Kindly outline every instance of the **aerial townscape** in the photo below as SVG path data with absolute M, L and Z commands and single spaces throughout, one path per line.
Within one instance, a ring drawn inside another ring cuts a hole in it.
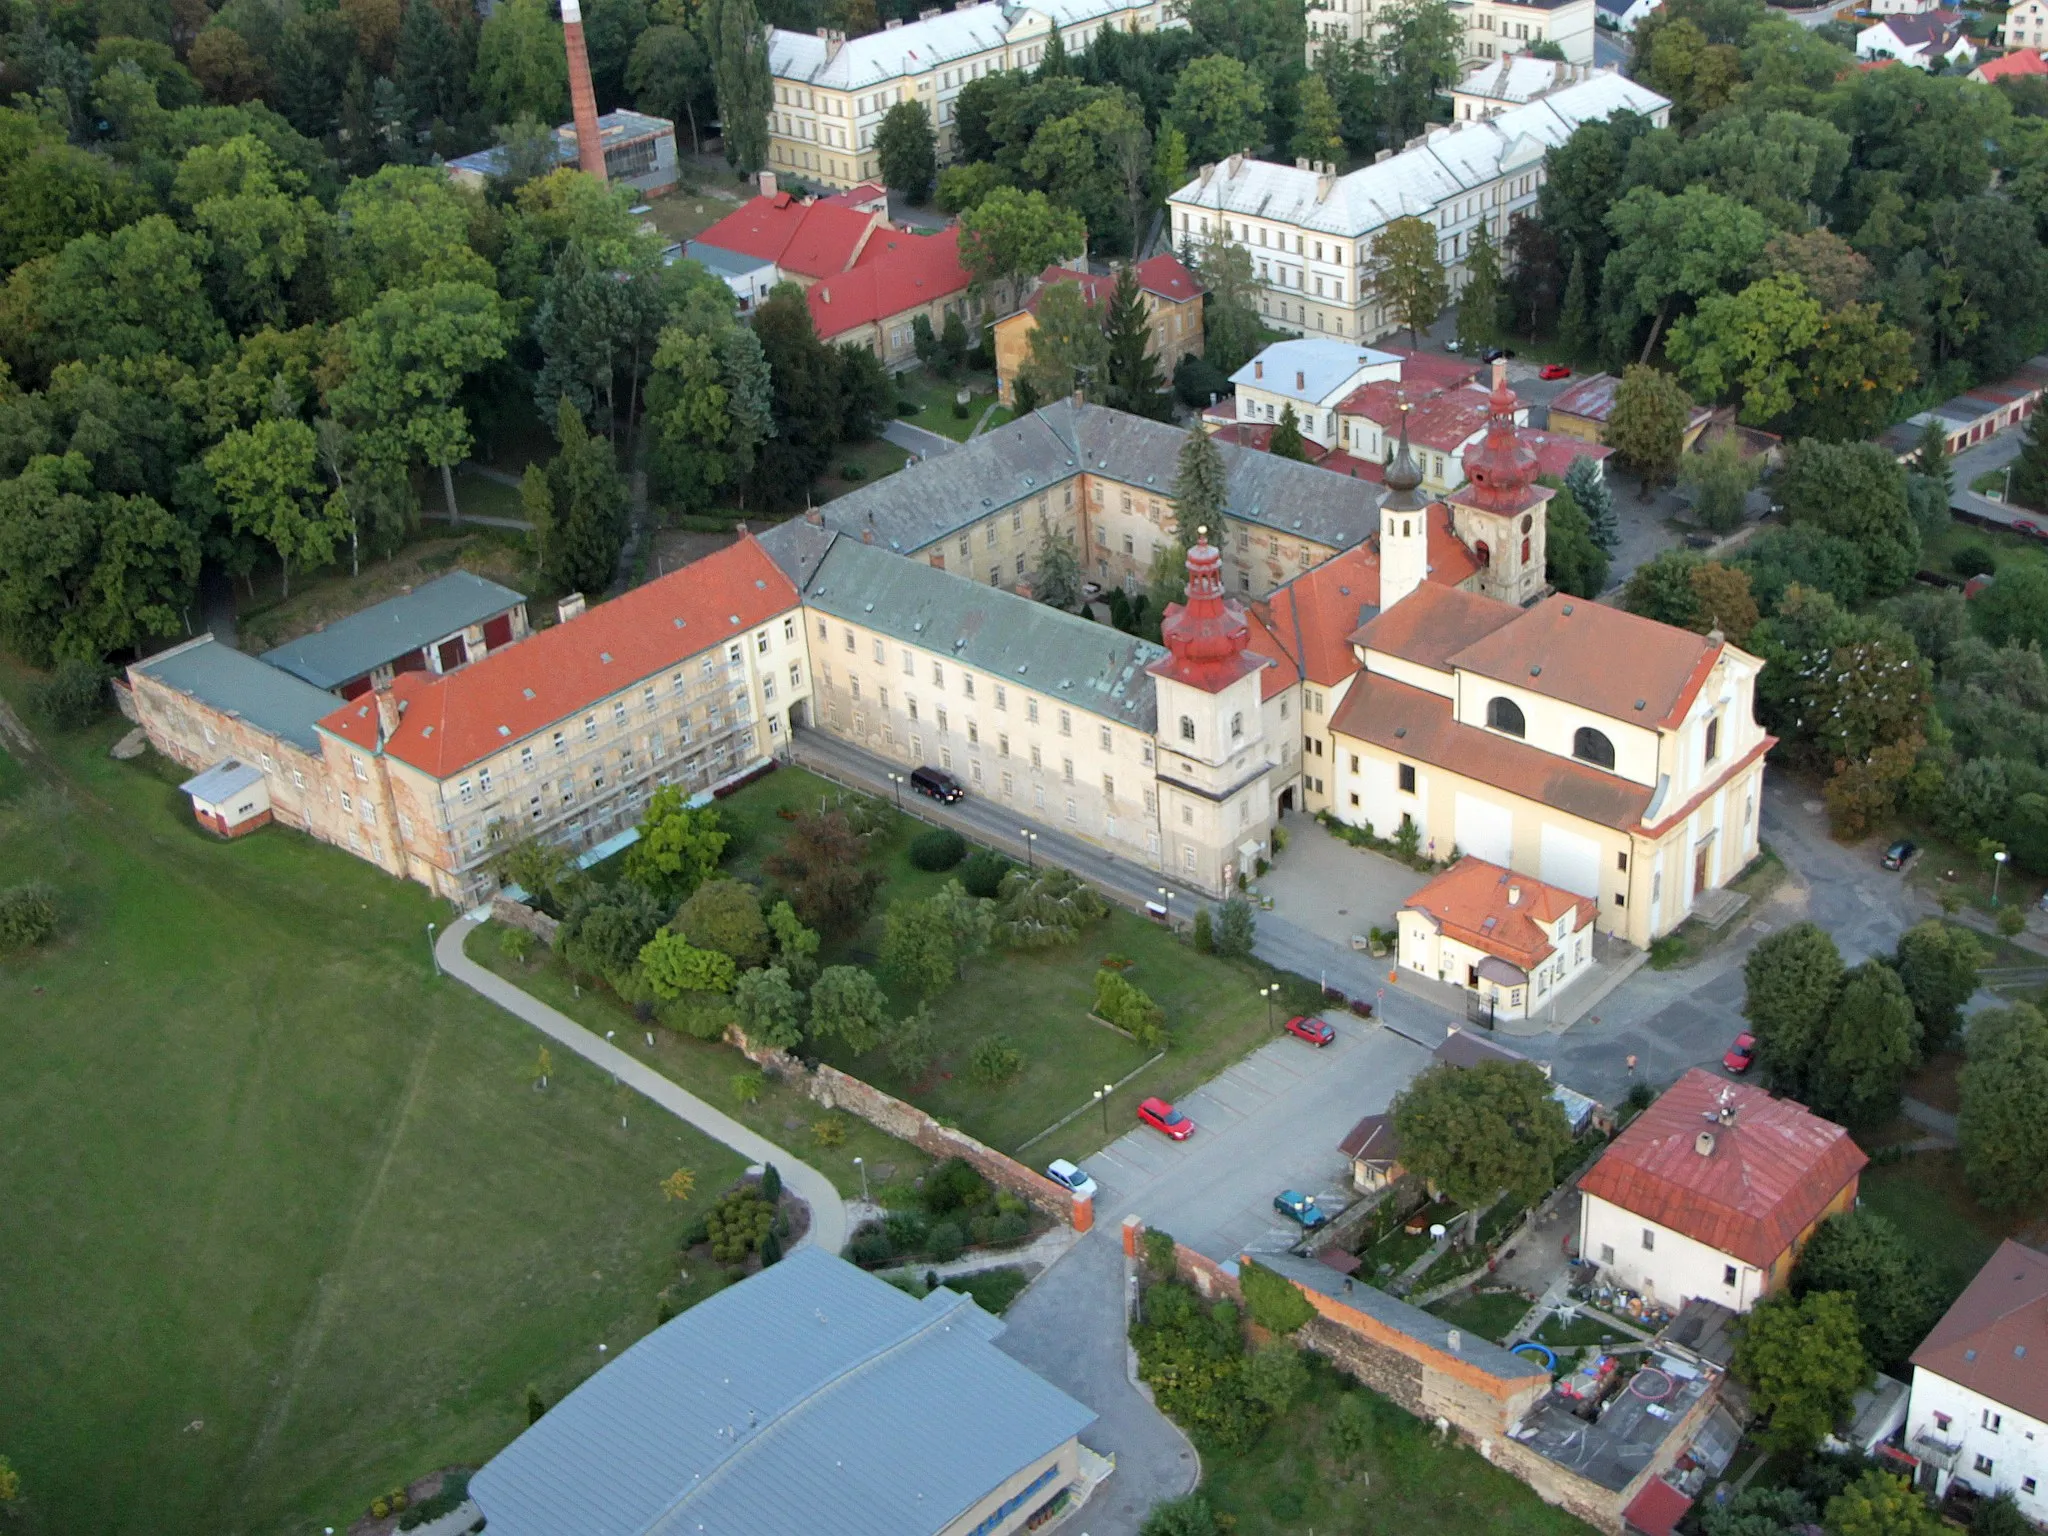
M 2048 1529 L 2048 395 L 2048 0 L 1951 9 L 1921 0 L 780 0 L 10 0 L 0 35 L 0 1536 L 1330 1536 L 2025 1536 Z

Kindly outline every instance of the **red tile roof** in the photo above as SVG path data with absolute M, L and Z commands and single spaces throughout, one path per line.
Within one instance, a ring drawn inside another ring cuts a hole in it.
M 1694 1500 L 1662 1477 L 1652 1477 L 1623 1513 L 1624 1529 L 1645 1536 L 1673 1536 L 1679 1523 L 1691 1509 Z
M 1340 404 L 1339 414 L 1360 416 L 1379 424 L 1383 430 L 1393 430 L 1399 419 L 1401 402 L 1405 399 L 1409 403 L 1408 428 L 1412 444 L 1420 448 L 1449 453 L 1460 449 L 1485 427 L 1488 417 L 1487 392 L 1465 385 L 1416 398 L 1405 382 L 1373 381 L 1358 388 Z
M 1518 430 L 1519 439 L 1537 449 L 1537 475 L 1562 479 L 1577 458 L 1584 457 L 1599 463 L 1610 457 L 1613 450 L 1605 445 L 1590 443 L 1582 439 L 1535 429 Z
M 1523 610 L 1501 600 L 1435 583 L 1426 583 L 1357 630 L 1355 643 L 1438 671 L 1448 671 L 1452 657 L 1518 619 Z
M 1136 272 L 1141 290 L 1172 302 L 1186 302 L 1201 291 L 1193 276 L 1177 257 L 1165 253 L 1138 264 Z M 1080 287 L 1090 306 L 1108 303 L 1118 280 L 1115 273 L 1096 273 L 1054 264 L 1045 268 L 1038 278 L 1038 285 L 1024 302 L 1024 309 L 1035 314 L 1044 290 L 1060 283 L 1071 283 Z
M 1377 1114 L 1364 1117 L 1353 1127 L 1339 1144 L 1338 1150 L 1348 1158 L 1364 1157 L 1369 1161 L 1393 1163 L 1399 1159 L 1399 1145 L 1391 1114 Z
M 957 225 L 931 235 L 879 230 L 871 237 L 853 270 L 816 282 L 806 296 L 819 337 L 828 340 L 868 323 L 879 322 L 966 289 L 971 278 L 959 260 Z
M 1140 263 L 1136 270 L 1141 289 L 1170 301 L 1186 302 L 1202 291 L 1194 276 L 1178 257 L 1171 254 L 1160 254 Z
M 2048 1320 L 2048 1256 L 2006 1239 L 1911 1357 L 1911 1362 L 2036 1420 L 2048 1420 Z
M 854 265 L 870 235 L 880 222 L 877 215 L 830 202 L 805 202 L 785 192 L 771 197 L 757 197 L 696 236 L 700 243 L 775 262 L 787 272 L 814 278 L 845 272 Z
M 1580 1182 L 1581 1190 L 1759 1268 L 1769 1269 L 1846 1189 L 1852 1188 L 1868 1160 L 1843 1128 L 1754 1085 L 1729 1081 L 1695 1066 L 1630 1124 Z
M 1597 912 L 1593 901 L 1468 855 L 1412 895 L 1402 909 L 1419 911 L 1436 923 L 1438 931 L 1474 949 L 1505 959 L 1526 972 L 1535 970 L 1555 949 L 1546 931 L 1568 912 L 1576 914 L 1569 932 L 1591 927 Z
M 1650 727 L 1671 727 L 1682 721 L 1726 647 L 1722 641 L 1566 594 L 1555 594 L 1493 629 L 1446 658 L 1449 665 L 1578 705 L 1615 719 Z
M 1971 72 L 1971 78 L 1987 84 L 2002 78 L 2039 75 L 2048 75 L 2048 64 L 2037 50 L 2029 48 L 2018 50 L 1980 65 Z
M 385 752 L 437 778 L 445 778 L 620 691 L 797 606 L 797 590 L 751 535 L 686 567 L 591 608 L 582 616 L 530 636 L 453 673 L 401 672 L 392 685 L 402 712 L 399 728 L 384 745 Z M 375 696 L 364 694 L 321 719 L 320 727 L 359 747 L 375 750 L 379 742 Z
M 1248 631 L 1247 651 L 1270 664 L 1261 673 L 1261 701 L 1269 700 L 1300 680 L 1301 674 L 1295 662 L 1270 626 L 1267 618 L 1253 605 L 1248 604 L 1245 609 Z

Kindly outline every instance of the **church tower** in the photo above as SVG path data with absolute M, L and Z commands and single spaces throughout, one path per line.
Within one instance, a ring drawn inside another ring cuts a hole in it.
M 1380 506 L 1380 608 L 1382 612 L 1419 587 L 1428 577 L 1428 503 L 1419 493 L 1422 476 L 1410 453 L 1407 420 L 1409 403 L 1401 402 L 1401 425 L 1396 455 L 1383 474 L 1387 492 Z
M 1546 591 L 1546 510 L 1553 491 L 1536 484 L 1537 456 L 1534 448 L 1520 438 L 1514 419 L 1519 402 L 1506 383 L 1505 360 L 1495 360 L 1488 425 L 1481 440 L 1465 451 L 1463 462 L 1467 484 L 1448 498 L 1454 531 L 1481 561 L 1477 591 L 1517 605 L 1532 602 Z

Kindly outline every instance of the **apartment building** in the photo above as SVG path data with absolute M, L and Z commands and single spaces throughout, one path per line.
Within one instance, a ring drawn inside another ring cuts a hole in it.
M 941 163 L 951 158 L 957 144 L 953 107 L 960 90 L 973 80 L 1002 71 L 1033 68 L 1041 62 L 1055 27 L 1069 53 L 1083 50 L 1106 28 L 1146 32 L 1177 23 L 1166 0 L 991 0 L 977 4 L 962 0 L 952 11 L 926 10 L 916 22 L 889 21 L 880 31 L 849 40 L 840 32 L 824 28 L 814 34 L 771 28 L 768 61 L 775 88 L 770 115 L 770 164 L 775 170 L 839 188 L 873 180 L 881 173 L 873 139 L 887 110 L 900 102 L 916 101 L 932 119 Z
M 1569 63 L 1590 66 L 1594 61 L 1595 0 L 1451 0 L 1452 10 L 1461 22 L 1465 63 L 1480 64 L 1527 51 L 1533 43 L 1553 42 L 1563 51 Z M 1306 11 L 1306 62 L 1312 66 L 1324 46 L 1376 39 L 1391 0 L 1308 0 Z
M 1492 116 L 1436 128 L 1409 147 L 1346 175 L 1302 161 L 1290 166 L 1238 156 L 1208 167 L 1169 198 L 1170 227 L 1181 248 L 1193 248 L 1215 233 L 1247 250 L 1259 285 L 1261 314 L 1274 329 L 1369 341 L 1399 328 L 1371 294 L 1371 237 L 1396 219 L 1420 218 L 1438 230 L 1439 253 L 1456 294 L 1466 280 L 1465 257 L 1482 222 L 1498 249 L 1505 243 L 1511 220 L 1533 208 L 1544 177 L 1544 155 L 1582 125 L 1625 110 L 1640 113 L 1660 127 L 1668 121 L 1669 101 L 1614 72 L 1600 72 Z

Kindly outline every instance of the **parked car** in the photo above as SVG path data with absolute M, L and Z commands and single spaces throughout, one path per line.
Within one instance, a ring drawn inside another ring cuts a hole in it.
M 1176 1142 L 1184 1140 L 1194 1133 L 1195 1123 L 1167 1101 L 1154 1096 L 1142 1101 L 1137 1109 L 1137 1117 L 1143 1123 L 1160 1131 Z
M 1496 347 L 1484 348 L 1481 354 L 1483 361 L 1490 363 L 1504 359 L 1513 359 L 1517 354 L 1511 349 Z
M 1290 1189 L 1281 1191 L 1274 1199 L 1273 1205 L 1276 1212 L 1293 1220 L 1305 1230 L 1312 1231 L 1327 1223 L 1331 1219 L 1317 1204 L 1315 1198 Z
M 1287 1032 L 1312 1045 L 1319 1047 L 1329 1045 L 1335 1038 L 1335 1028 L 1322 1019 L 1314 1016 L 1297 1016 L 1289 1019 L 1284 1027 Z
M 1902 871 L 1918 851 L 1916 844 L 1910 840 L 1902 839 L 1889 846 L 1882 857 L 1882 864 L 1885 869 L 1893 871 Z
M 1568 366 L 1561 364 L 1552 364 L 1544 366 L 1540 371 L 1540 379 L 1547 381 L 1555 381 L 1570 378 L 1572 370 Z
M 1079 1196 L 1093 1198 L 1097 1192 L 1097 1184 L 1083 1169 L 1066 1159 L 1055 1159 L 1046 1169 L 1047 1176 Z
M 1747 1032 L 1739 1033 L 1722 1058 L 1724 1068 L 1735 1075 L 1745 1073 L 1754 1063 L 1756 1052 L 1755 1036 Z
M 2044 537 L 2042 528 L 2037 524 L 2029 520 L 2017 519 L 2010 524 L 2012 531 L 2024 535 L 2037 538 Z
M 909 776 L 910 785 L 917 792 L 944 803 L 954 803 L 964 799 L 965 791 L 958 779 L 945 770 L 932 767 L 918 767 Z

